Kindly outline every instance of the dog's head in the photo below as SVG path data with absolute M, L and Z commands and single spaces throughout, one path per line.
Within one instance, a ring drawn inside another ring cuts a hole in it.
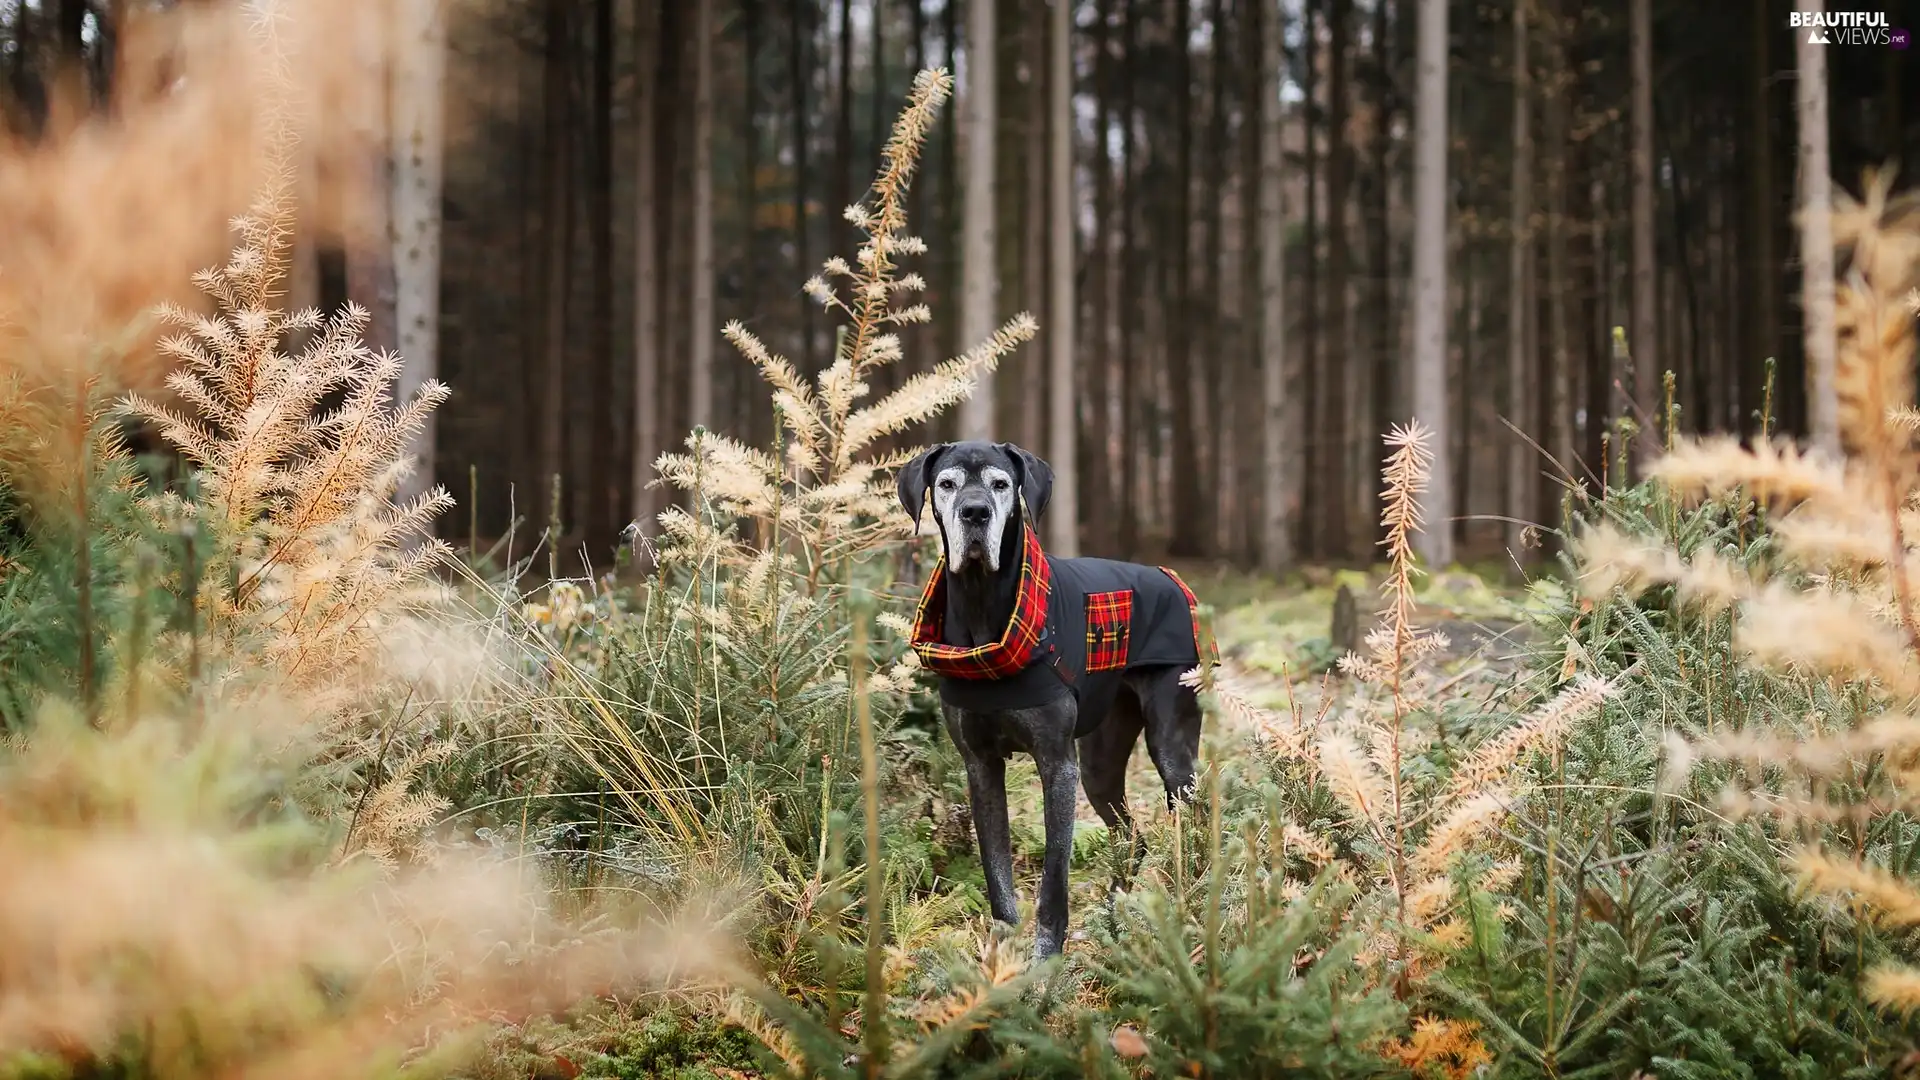
M 1035 524 L 1045 512 L 1052 488 L 1052 471 L 1045 461 L 1014 444 L 968 441 L 935 446 L 921 453 L 901 469 L 897 478 L 898 495 L 903 508 L 918 524 L 929 487 L 933 492 L 933 509 L 950 567 L 958 571 L 977 564 L 994 573 L 1001 570 L 1003 547 L 1009 539 L 1009 524 L 1021 521 L 1021 502 Z M 1017 544 L 1017 530 L 1011 538 Z

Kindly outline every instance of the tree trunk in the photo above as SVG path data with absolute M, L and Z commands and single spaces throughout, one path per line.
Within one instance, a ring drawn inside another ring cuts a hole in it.
M 1196 368 L 1206 410 L 1202 439 L 1207 480 L 1201 493 L 1203 505 L 1210 509 L 1204 541 L 1209 552 L 1218 555 L 1230 554 L 1233 546 L 1228 534 L 1236 510 L 1245 503 L 1235 489 L 1231 450 L 1235 434 L 1231 416 L 1233 375 L 1228 362 L 1242 350 L 1230 348 L 1225 336 L 1224 278 L 1224 215 L 1225 191 L 1230 175 L 1227 163 L 1228 137 L 1228 56 L 1233 37 L 1227 28 L 1224 0 L 1211 0 L 1209 10 L 1209 64 L 1210 86 L 1207 142 L 1203 169 L 1205 230 L 1200 295 L 1205 305 L 1202 339 L 1205 350 Z
M 995 3 L 991 0 L 972 0 L 968 12 L 964 113 L 966 147 L 961 230 L 963 241 L 960 347 L 966 350 L 986 340 L 994 331 L 997 267 L 994 187 L 996 110 L 995 99 Z M 960 432 L 963 439 L 991 439 L 995 422 L 994 374 L 990 371 L 982 374 L 974 391 L 959 409 Z
M 1631 98 L 1631 224 L 1632 300 L 1630 304 L 1633 398 L 1642 428 L 1635 457 L 1644 465 L 1660 448 L 1656 426 L 1648 421 L 1656 414 L 1660 368 L 1656 348 L 1658 337 L 1655 301 L 1656 287 L 1654 221 L 1652 66 L 1652 0 L 1630 0 L 1629 19 Z
M 572 160 L 571 44 L 569 0 L 547 0 L 545 58 L 546 128 L 550 142 L 546 150 L 547 248 L 545 255 L 545 336 L 542 363 L 540 476 L 531 511 L 537 515 L 546 507 L 548 487 L 564 470 L 567 459 L 566 418 L 567 325 L 571 287 L 570 242 L 573 227 Z
M 1205 553 L 1206 519 L 1203 479 L 1198 462 L 1194 380 L 1189 349 L 1194 332 L 1191 271 L 1192 99 L 1190 8 L 1189 0 L 1172 0 L 1175 97 L 1177 130 L 1175 180 L 1168 223 L 1170 251 L 1167 324 L 1164 338 L 1167 355 L 1165 367 L 1172 410 L 1171 480 L 1169 555 L 1191 558 Z
M 350 196 L 356 224 L 346 245 L 347 295 L 369 311 L 371 318 L 363 340 L 370 349 L 397 351 L 399 342 L 395 311 L 397 299 L 391 225 L 391 170 L 388 105 L 388 27 L 374 8 L 355 13 L 354 25 L 361 75 L 352 81 L 350 168 L 355 169 Z
M 658 228 L 658 58 L 661 51 L 659 0 L 636 0 L 635 179 L 635 282 L 634 309 L 635 359 L 633 435 L 631 441 L 631 514 L 644 535 L 651 535 L 660 506 L 659 492 L 649 486 L 653 479 L 653 461 L 663 449 L 659 402 L 661 377 L 659 237 Z
M 760 313 L 760 269 L 763 265 L 758 199 L 761 145 L 758 127 L 760 26 L 761 0 L 740 0 L 744 97 L 740 117 L 740 134 L 743 156 L 738 195 L 744 245 L 738 310 L 750 319 Z M 736 364 L 733 369 L 739 372 L 735 406 L 739 433 L 752 445 L 761 445 L 771 425 L 771 399 L 748 367 Z
M 1533 144 L 1531 129 L 1531 78 L 1529 48 L 1529 0 L 1513 0 L 1513 99 L 1512 176 L 1510 181 L 1507 398 L 1508 422 L 1520 432 L 1538 437 L 1527 327 L 1532 314 L 1531 287 Z M 1507 447 L 1507 547 L 1516 559 L 1523 549 L 1523 531 L 1535 516 L 1534 486 L 1529 480 L 1528 461 L 1534 451 L 1527 440 L 1512 434 L 1502 441 Z
M 1318 423 L 1323 453 L 1316 472 L 1321 485 L 1313 501 L 1314 515 L 1322 524 L 1321 553 L 1343 562 L 1353 556 L 1348 516 L 1350 493 L 1346 466 L 1353 451 L 1347 429 L 1348 393 L 1351 336 L 1347 223 L 1351 155 L 1347 131 L 1349 110 L 1349 46 L 1352 0 L 1331 0 L 1328 10 L 1329 46 L 1326 206 L 1327 267 L 1320 302 L 1325 338 Z
M 1094 554 L 1109 555 L 1114 526 L 1113 466 L 1110 450 L 1113 437 L 1112 402 L 1119 342 L 1115 326 L 1120 307 L 1115 302 L 1118 228 L 1113 169 L 1107 145 L 1113 121 L 1110 98 L 1114 82 L 1110 49 L 1111 0 L 1096 0 L 1094 65 L 1095 129 L 1091 162 L 1095 186 L 1094 252 L 1089 260 L 1089 278 L 1092 294 L 1088 357 L 1082 368 L 1088 412 L 1086 455 L 1080 463 L 1087 510 L 1083 522 L 1085 534 L 1098 542 L 1090 548 Z
M 830 255 L 853 260 L 855 243 L 853 231 L 843 212 L 853 201 L 854 111 L 854 88 L 852 82 L 852 57 L 854 46 L 851 12 L 854 0 L 837 0 L 839 7 L 836 87 L 838 91 L 833 185 L 831 189 L 833 205 L 829 207 L 831 246 Z
M 718 332 L 715 320 L 714 196 L 713 191 L 713 0 L 696 0 L 694 27 L 695 73 L 692 198 L 692 272 L 689 334 L 690 338 L 689 425 L 710 427 L 714 424 L 713 399 L 714 342 Z
M 945 355 L 957 355 L 972 344 L 961 340 L 959 314 L 960 310 L 962 241 L 957 229 L 962 216 L 960 207 L 962 182 L 959 149 L 960 116 L 957 105 L 942 110 L 941 125 L 944 171 L 941 183 L 940 217 L 937 249 L 941 267 L 940 284 L 942 304 L 936 317 L 941 321 L 943 345 L 939 351 Z M 945 53 L 945 68 L 955 80 L 959 79 L 958 52 L 960 29 L 957 0 L 943 0 L 942 31 Z M 964 405 L 941 420 L 944 431 L 957 432 Z
M 1377 506 L 1384 445 L 1377 440 L 1395 424 L 1403 421 L 1401 374 L 1395 361 L 1400 344 L 1392 287 L 1394 261 L 1390 239 L 1392 175 L 1388 161 L 1395 108 L 1391 46 L 1394 37 L 1388 0 L 1376 0 L 1372 23 L 1374 62 L 1371 81 L 1373 116 L 1368 132 L 1370 144 L 1360 214 L 1367 257 L 1363 307 L 1370 315 L 1356 328 L 1358 360 L 1369 367 L 1370 397 L 1361 413 L 1368 419 L 1364 430 L 1368 467 L 1357 479 L 1365 496 L 1360 505 L 1370 511 Z M 1385 534 L 1373 512 L 1360 520 L 1374 519 L 1373 533 L 1376 540 Z
M 1813 447 L 1833 453 L 1839 451 L 1838 411 L 1835 381 L 1836 365 L 1834 266 L 1831 221 L 1831 187 L 1828 139 L 1828 87 L 1825 44 L 1813 43 L 1814 33 L 1796 33 L 1798 68 L 1797 116 L 1799 133 L 1800 243 L 1804 313 L 1804 340 L 1809 437 Z M 1809 0 L 1804 9 L 1825 12 L 1825 0 Z
M 1051 551 L 1066 558 L 1078 555 L 1078 396 L 1074 391 L 1075 367 L 1075 198 L 1073 178 L 1073 0 L 1053 0 L 1049 86 L 1051 102 L 1049 256 L 1050 284 L 1050 372 L 1049 427 L 1051 436 L 1048 454 L 1055 476 L 1054 509 L 1048 542 Z
M 1566 25 L 1556 4 L 1552 42 L 1553 69 L 1561 83 L 1547 97 L 1547 143 L 1550 155 L 1547 161 L 1547 293 L 1550 352 L 1547 445 L 1559 470 L 1564 470 L 1563 479 L 1570 483 L 1575 465 L 1572 402 L 1572 354 L 1567 308 L 1569 207 L 1567 193 L 1569 126 Z M 1542 509 L 1553 515 L 1557 528 L 1560 487 L 1550 481 L 1547 489 L 1553 496 Z
M 1749 127 L 1747 175 L 1747 249 L 1749 319 L 1742 321 L 1751 327 L 1752 340 L 1737 368 L 1741 372 L 1740 421 L 1742 431 L 1757 430 L 1756 415 L 1763 406 L 1763 372 L 1760 363 L 1778 352 L 1779 324 L 1777 302 L 1780 267 L 1775 255 L 1776 218 L 1773 181 L 1774 163 L 1770 88 L 1773 74 L 1769 39 L 1778 31 L 1769 0 L 1752 0 L 1748 116 Z
M 1420 553 L 1428 565 L 1438 568 L 1452 563 L 1454 556 L 1453 464 L 1451 460 L 1447 319 L 1447 261 L 1448 19 L 1447 0 L 1419 0 L 1417 96 L 1415 106 L 1413 369 L 1413 414 L 1432 430 L 1436 462 L 1423 501 L 1424 529 L 1419 535 Z
M 792 227 L 797 271 L 801 277 L 809 277 L 816 271 L 809 253 L 808 191 L 809 159 L 807 42 L 809 34 L 807 14 L 812 5 L 810 0 L 788 0 L 790 40 L 789 66 L 792 118 L 793 185 L 792 189 L 793 217 Z M 798 351 L 803 375 L 818 371 L 814 325 L 818 302 L 802 290 L 796 295 L 800 306 L 800 347 Z
M 1296 556 L 1294 542 L 1304 468 L 1305 399 L 1293 350 L 1287 349 L 1284 207 L 1284 128 L 1280 97 L 1286 0 L 1260 0 L 1253 33 L 1260 37 L 1261 91 L 1257 102 L 1260 148 L 1258 199 L 1259 292 L 1261 299 L 1259 338 L 1262 375 L 1264 485 L 1260 559 L 1262 569 L 1276 574 L 1291 568 Z
M 614 176 L 613 148 L 614 0 L 595 0 L 591 79 L 592 95 L 591 132 L 587 202 L 591 260 L 591 445 L 597 449 L 588 455 L 583 528 L 595 546 L 610 542 L 619 529 L 618 461 L 603 449 L 614 447 L 613 245 L 614 233 L 612 204 Z
M 1133 464 L 1139 430 L 1134 404 L 1141 367 L 1139 353 L 1145 298 L 1140 287 L 1139 248 L 1141 169 L 1138 162 L 1137 117 L 1138 0 L 1123 0 L 1122 103 L 1120 112 L 1122 129 L 1120 170 L 1121 200 L 1118 217 L 1121 227 L 1119 305 L 1116 322 L 1120 341 L 1116 351 L 1115 420 L 1118 555 L 1130 558 L 1138 546 L 1140 482 Z
M 406 401 L 436 377 L 440 288 L 441 207 L 446 49 L 445 11 L 437 0 L 403 0 L 397 6 L 397 47 L 394 54 L 394 91 L 391 97 L 394 175 L 392 189 L 396 326 L 399 350 L 405 364 L 395 397 Z M 401 497 L 419 497 L 431 488 L 434 477 L 434 429 L 431 414 L 412 447 L 418 466 L 402 485 Z
M 1041 328 L 1038 346 L 1024 351 L 1016 362 L 1021 381 L 1015 430 L 1021 444 L 1039 450 L 1049 443 L 1046 431 L 1052 328 L 1055 322 L 1047 267 L 1052 226 L 1046 218 L 1049 199 L 1051 99 L 1046 90 L 1051 72 L 1049 0 L 1023 0 L 1014 10 L 1025 18 L 1015 20 L 1023 27 L 1020 43 L 1025 53 L 1026 83 L 1023 131 L 1026 149 L 1017 161 L 1005 163 L 1019 172 L 1025 185 L 1025 195 L 1014 209 L 1021 224 L 1020 283 L 1019 295 L 1035 306 Z M 1038 12 L 1028 12 L 1028 6 L 1040 8 Z
M 1305 0 L 1302 38 L 1303 104 L 1305 191 L 1305 268 L 1302 339 L 1304 350 L 1301 391 L 1305 400 L 1304 456 L 1305 460 L 1301 499 L 1308 512 L 1298 515 L 1299 544 L 1309 557 L 1326 556 L 1323 531 L 1308 524 L 1321 508 L 1323 481 L 1320 474 L 1328 453 L 1314 415 L 1322 407 L 1320 387 L 1324 380 L 1321 368 L 1320 329 L 1322 325 L 1320 301 L 1321 274 L 1320 267 L 1321 202 L 1320 165 L 1317 135 L 1319 119 L 1315 97 L 1320 85 L 1316 60 L 1318 56 L 1318 12 L 1324 0 Z

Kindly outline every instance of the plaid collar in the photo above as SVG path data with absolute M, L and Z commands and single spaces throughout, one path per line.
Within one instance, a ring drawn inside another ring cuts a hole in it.
M 982 646 L 962 647 L 944 643 L 946 584 L 944 554 L 935 566 L 921 595 L 909 642 L 924 667 L 939 675 L 951 678 L 986 680 L 1008 678 L 1027 668 L 1042 651 L 1051 583 L 1051 569 L 1034 530 L 1023 522 L 1022 562 L 1013 614 L 999 641 Z

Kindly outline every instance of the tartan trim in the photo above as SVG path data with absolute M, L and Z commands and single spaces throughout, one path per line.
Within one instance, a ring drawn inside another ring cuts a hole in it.
M 1180 576 L 1173 569 L 1163 566 L 1157 567 L 1170 578 L 1180 590 L 1188 603 L 1197 656 L 1201 635 L 1201 628 L 1197 597 Z M 1211 663 L 1215 665 L 1219 663 L 1218 643 L 1215 641 L 1210 643 Z
M 1133 589 L 1088 593 L 1086 603 L 1086 670 L 1088 674 L 1123 669 L 1127 666 L 1134 597 Z
M 969 648 L 944 643 L 945 593 L 945 556 L 936 563 L 924 589 L 916 612 L 909 643 L 924 667 L 938 675 L 953 678 L 983 680 L 1008 678 L 1027 668 L 1041 652 L 1051 588 L 1051 570 L 1034 529 L 1023 524 L 1022 562 L 1014 611 L 999 641 Z

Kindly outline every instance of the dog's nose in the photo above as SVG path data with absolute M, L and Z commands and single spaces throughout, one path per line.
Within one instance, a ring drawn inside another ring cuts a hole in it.
M 964 525 L 985 527 L 990 521 L 992 507 L 983 503 L 970 503 L 961 505 L 957 510 L 958 517 Z

